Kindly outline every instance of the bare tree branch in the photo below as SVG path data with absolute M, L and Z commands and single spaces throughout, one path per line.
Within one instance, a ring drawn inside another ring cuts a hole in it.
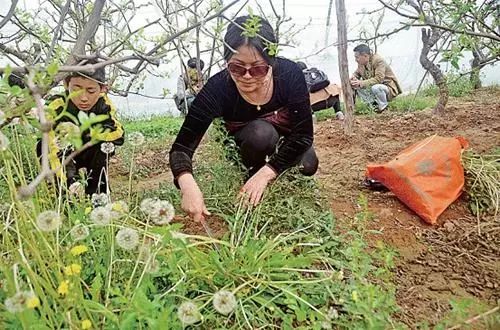
M 15 9 L 17 5 L 18 0 L 11 0 L 11 5 L 9 10 L 5 17 L 0 22 L 0 29 L 1 29 L 9 22 L 15 11 Z

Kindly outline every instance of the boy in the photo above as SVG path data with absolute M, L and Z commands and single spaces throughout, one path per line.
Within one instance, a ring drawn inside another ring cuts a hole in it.
M 80 112 L 98 115 L 107 115 L 106 119 L 97 123 L 93 123 L 89 128 L 80 133 L 83 145 L 91 140 L 90 131 L 98 130 L 93 135 L 96 142 L 90 147 L 80 152 L 66 167 L 66 178 L 68 187 L 79 180 L 79 169 L 86 168 L 87 174 L 87 185 L 85 189 L 85 194 L 102 193 L 107 193 L 106 162 L 114 153 L 109 147 L 103 149 L 109 153 L 102 152 L 101 145 L 106 142 L 110 142 L 115 145 L 122 145 L 124 141 L 124 132 L 122 126 L 116 118 L 116 109 L 106 94 L 107 88 L 105 84 L 105 68 L 98 68 L 91 74 L 78 72 L 72 73 L 64 79 L 65 94 L 52 97 L 48 106 L 49 117 L 56 118 L 53 129 L 49 135 L 49 160 L 52 169 L 60 167 L 62 157 L 70 154 L 73 150 L 62 150 L 58 139 L 64 136 L 57 136 L 56 132 L 63 131 L 62 135 L 66 134 L 68 129 L 62 129 L 62 123 L 72 123 L 80 128 L 81 124 L 78 116 Z M 41 142 L 37 146 L 37 155 L 41 156 Z M 87 61 L 87 64 L 94 64 L 98 61 Z

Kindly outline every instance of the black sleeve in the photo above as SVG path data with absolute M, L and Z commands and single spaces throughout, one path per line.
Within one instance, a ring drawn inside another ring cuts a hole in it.
M 287 103 L 286 105 L 290 113 L 291 129 L 291 133 L 285 137 L 283 143 L 280 147 L 277 153 L 272 156 L 268 163 L 277 173 L 280 173 L 296 164 L 297 158 L 310 148 L 313 142 L 313 126 L 309 95 L 304 76 L 300 68 L 296 63 L 289 61 L 286 66 L 286 71 L 280 74 L 287 79 L 281 79 Z
M 174 177 L 174 182 L 177 182 L 177 178 L 181 173 L 188 172 L 192 173 L 192 157 L 202 138 L 212 121 L 222 113 L 220 98 L 224 90 L 223 81 L 220 76 L 216 75 L 208 80 L 202 89 L 198 94 L 192 104 L 181 128 L 171 149 L 169 155 L 170 166 Z

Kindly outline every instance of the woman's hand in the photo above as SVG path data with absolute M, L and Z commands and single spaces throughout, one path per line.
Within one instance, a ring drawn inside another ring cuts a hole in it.
M 182 198 L 181 207 L 194 221 L 201 222 L 205 221 L 205 216 L 211 215 L 207 209 L 205 205 L 203 195 L 191 173 L 183 173 L 178 178 L 178 182 L 181 189 Z
M 246 200 L 251 205 L 255 206 L 259 203 L 268 184 L 272 180 L 276 177 L 276 172 L 267 165 L 262 167 L 259 171 L 250 178 L 240 190 L 240 196 Z

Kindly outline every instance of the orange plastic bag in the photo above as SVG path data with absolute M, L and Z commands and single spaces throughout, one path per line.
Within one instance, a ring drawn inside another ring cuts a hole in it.
M 388 188 L 404 203 L 428 223 L 435 224 L 439 215 L 460 196 L 464 183 L 464 172 L 461 162 L 461 151 L 468 146 L 468 142 L 462 137 L 448 138 L 435 135 L 425 139 L 405 149 L 394 159 L 384 164 L 368 164 L 366 173 L 366 177 L 379 181 Z

